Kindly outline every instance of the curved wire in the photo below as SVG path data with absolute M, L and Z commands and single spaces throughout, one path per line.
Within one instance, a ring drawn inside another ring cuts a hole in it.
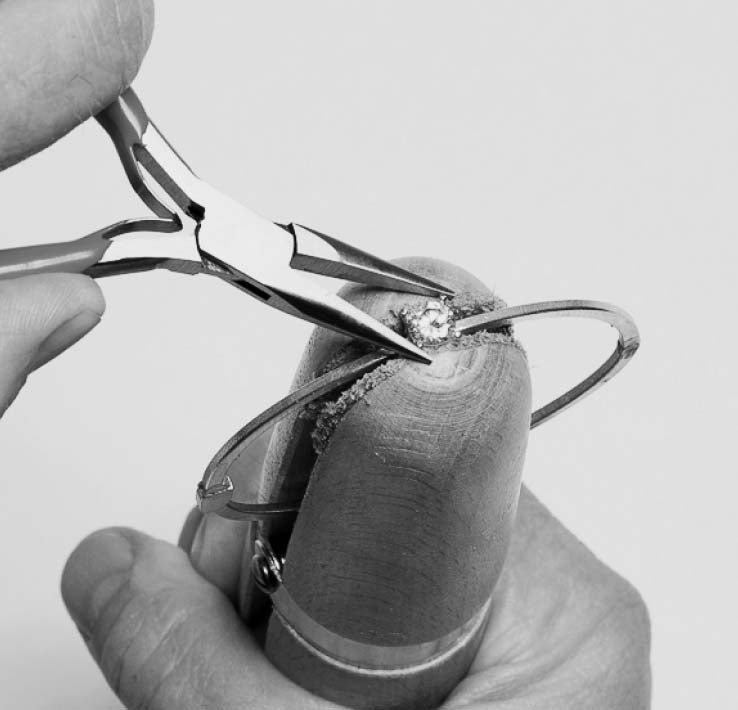
M 295 513 L 299 510 L 301 501 L 257 503 L 244 503 L 233 501 L 234 485 L 228 473 L 233 463 L 262 432 L 294 410 L 354 381 L 388 359 L 388 355 L 376 354 L 361 357 L 307 383 L 263 412 L 232 436 L 216 454 L 208 466 L 198 487 L 197 496 L 198 506 L 203 513 L 216 512 L 223 517 L 235 520 L 258 521 Z M 640 336 L 636 325 L 627 312 L 611 304 L 586 300 L 561 300 L 536 303 L 504 308 L 459 320 L 455 325 L 458 332 L 463 335 L 483 330 L 493 330 L 510 325 L 514 320 L 547 317 L 580 317 L 598 320 L 609 324 L 618 331 L 618 339 L 614 351 L 602 365 L 566 392 L 533 412 L 531 416 L 531 429 L 535 428 L 571 406 L 615 376 L 634 355 L 640 345 Z

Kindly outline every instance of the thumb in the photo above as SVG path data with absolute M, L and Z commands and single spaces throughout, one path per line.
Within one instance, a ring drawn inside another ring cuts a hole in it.
M 104 300 L 98 285 L 87 276 L 68 274 L 50 274 L 0 281 L 0 416 L 6 410 L 17 394 L 29 373 L 55 357 L 79 339 L 98 323 L 104 310 Z
M 62 596 L 88 647 L 112 688 L 127 707 L 145 707 L 151 710 L 218 708 L 222 710 L 252 708 L 334 708 L 293 684 L 271 666 L 225 596 L 193 569 L 185 552 L 174 546 L 129 529 L 113 528 L 93 534 L 82 542 L 68 560 L 62 579 Z

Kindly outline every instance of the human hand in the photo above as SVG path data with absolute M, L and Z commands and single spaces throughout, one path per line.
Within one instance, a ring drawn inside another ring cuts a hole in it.
M 122 3 L 112 0 L 51 0 L 33 3 L 23 0 L 8 0 L 0 4 L 0 43 L 4 58 L 0 79 L 0 170 L 41 150 L 112 101 L 132 80 L 148 45 L 153 17 L 150 2 Z M 84 276 L 59 274 L 24 278 L 0 282 L 0 416 L 14 399 L 29 373 L 50 360 L 79 339 L 99 321 L 105 306 L 101 293 L 93 281 Z
M 112 529 L 95 533 L 80 544 L 67 563 L 62 582 L 63 597 L 89 648 L 115 692 L 129 708 L 167 709 L 338 708 L 296 686 L 269 663 L 253 636 L 240 620 L 234 605 L 241 573 L 245 525 L 193 512 L 185 525 L 181 540 L 192 556 L 177 547 L 128 529 Z M 636 590 L 598 560 L 540 504 L 524 487 L 505 571 L 497 584 L 493 615 L 476 658 L 468 674 L 442 707 L 482 710 L 572 710 L 583 708 L 639 710 L 650 706 L 649 625 L 646 609 Z

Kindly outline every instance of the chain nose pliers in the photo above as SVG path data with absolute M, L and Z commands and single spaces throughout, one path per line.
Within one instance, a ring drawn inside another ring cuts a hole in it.
M 405 292 L 434 296 L 450 296 L 454 293 L 438 283 L 400 268 L 334 238 L 298 224 L 278 224 L 262 218 L 197 177 L 152 122 L 134 91 L 130 88 L 96 117 L 113 141 L 131 186 L 153 213 L 151 217 L 121 221 L 79 239 L 68 242 L 0 250 L 0 278 L 52 271 L 84 273 L 96 278 L 161 268 L 180 273 L 213 275 L 269 305 L 291 315 L 375 344 L 383 349 L 420 362 L 431 361 L 420 348 L 333 293 L 322 289 L 299 272 L 303 271 Z

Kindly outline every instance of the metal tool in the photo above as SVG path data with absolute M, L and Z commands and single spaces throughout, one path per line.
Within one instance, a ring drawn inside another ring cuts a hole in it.
M 299 270 L 411 293 L 434 296 L 454 294 L 447 288 L 321 233 L 298 224 L 275 224 L 257 215 L 197 178 L 149 119 L 134 91 L 130 89 L 96 117 L 114 142 L 131 186 L 155 216 L 118 222 L 75 241 L 61 243 L 0 250 L 0 278 L 54 271 L 84 273 L 96 278 L 161 268 L 185 274 L 203 273 L 216 276 L 267 304 L 293 316 L 372 343 L 379 347 L 420 362 L 430 362 L 428 355 L 415 345 L 339 297 L 314 285 Z

